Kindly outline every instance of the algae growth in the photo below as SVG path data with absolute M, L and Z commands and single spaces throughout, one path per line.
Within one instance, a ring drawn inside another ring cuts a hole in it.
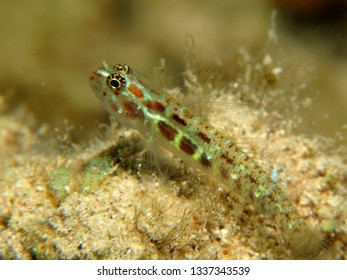
M 145 1 L 137 1 L 125 11 L 125 1 L 106 1 L 96 4 L 86 1 L 61 1 L 47 5 L 45 1 L 21 1 L 20 5 L 12 0 L 2 11 L 2 21 L 14 15 L 28 23 L 24 24 L 19 20 L 2 26 L 3 52 L 1 59 L 3 67 L 0 92 L 0 259 L 286 259 L 291 257 L 286 244 L 272 227 L 270 222 L 255 214 L 252 204 L 236 207 L 231 195 L 216 182 L 168 155 L 165 165 L 158 172 L 155 162 L 149 160 L 141 139 L 137 133 L 115 125 L 108 125 L 108 118 L 89 88 L 88 75 L 104 60 L 130 63 L 145 76 L 161 57 L 166 58 L 167 68 L 177 69 L 176 88 L 169 88 L 171 93 L 182 96 L 199 92 L 208 105 L 202 108 L 211 122 L 242 143 L 256 143 L 255 147 L 244 144 L 267 171 L 277 170 L 277 179 L 307 222 L 327 235 L 336 248 L 336 258 L 347 259 L 347 232 L 346 147 L 336 144 L 344 130 L 329 137 L 308 134 L 306 128 L 292 129 L 302 121 L 313 120 L 317 123 L 316 133 L 324 126 L 325 118 L 316 90 L 332 93 L 334 88 L 327 89 L 310 82 L 313 71 L 308 67 L 317 64 L 309 51 L 298 60 L 296 45 L 291 41 L 280 40 L 275 46 L 268 46 L 264 35 L 269 26 L 270 10 L 252 1 L 223 1 L 223 10 L 234 11 L 233 22 L 229 22 L 230 15 L 218 17 L 221 21 L 212 21 L 202 14 L 191 13 L 189 7 L 195 1 L 186 1 L 180 6 L 156 0 L 159 9 L 149 8 Z M 198 49 L 202 50 L 198 60 L 208 64 L 208 72 L 202 66 L 198 72 L 185 65 L 184 54 L 175 51 L 184 49 L 185 31 L 180 30 L 182 13 L 198 24 L 188 24 Z M 152 18 L 159 18 L 170 33 L 152 28 L 150 33 L 144 29 L 153 26 Z M 227 49 L 234 49 L 231 61 L 219 56 Z M 205 4 L 200 7 L 211 12 L 214 5 Z M 166 21 L 169 9 L 175 24 Z M 243 103 L 241 110 L 227 104 Z M 340 76 L 326 73 L 323 80 Z M 239 47 L 257 41 L 253 48 Z M 175 46 L 163 42 L 178 42 Z M 29 16 L 39 20 L 29 21 Z M 244 18 L 252 19 L 245 24 Z M 280 37 L 286 36 L 282 30 Z M 314 111 L 317 105 L 319 114 Z

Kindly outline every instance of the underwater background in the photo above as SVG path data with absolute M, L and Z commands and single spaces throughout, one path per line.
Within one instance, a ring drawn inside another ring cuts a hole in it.
M 219 0 L 215 1 L 179 0 L 134 0 L 16 1 L 2 0 L 0 12 L 1 31 L 0 84 L 0 259 L 291 259 L 286 243 L 269 224 L 256 215 L 251 205 L 245 205 L 242 214 L 237 213 L 218 183 L 177 161 L 164 165 L 162 172 L 148 159 L 142 139 L 136 133 L 109 121 L 109 116 L 90 89 L 89 75 L 105 61 L 110 64 L 126 63 L 156 86 L 172 92 L 183 99 L 190 95 L 196 100 L 185 103 L 206 103 L 202 110 L 211 123 L 239 140 L 269 172 L 275 170 L 279 180 L 300 212 L 310 225 L 327 235 L 336 248 L 336 259 L 347 259 L 347 38 L 346 1 L 284 1 Z M 189 69 L 196 79 L 192 84 Z M 236 111 L 233 104 L 243 103 Z

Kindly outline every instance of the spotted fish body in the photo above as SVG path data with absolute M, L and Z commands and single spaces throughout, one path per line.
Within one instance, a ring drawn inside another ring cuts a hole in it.
M 144 135 L 148 141 L 159 141 L 169 150 L 186 161 L 190 165 L 197 168 L 214 177 L 232 191 L 238 193 L 243 199 L 250 198 L 257 211 L 273 221 L 275 227 L 280 230 L 283 236 L 290 246 L 294 258 L 305 258 L 309 259 L 325 257 L 323 252 L 326 248 L 326 242 L 311 231 L 283 190 L 271 179 L 271 175 L 266 172 L 230 138 L 224 135 L 216 129 L 191 113 L 171 96 L 157 91 L 146 85 L 142 77 L 137 74 L 128 66 L 124 64 L 120 64 L 110 67 L 105 62 L 103 66 L 93 72 L 90 78 L 93 90 L 110 114 L 116 116 L 118 121 L 123 125 L 137 130 Z

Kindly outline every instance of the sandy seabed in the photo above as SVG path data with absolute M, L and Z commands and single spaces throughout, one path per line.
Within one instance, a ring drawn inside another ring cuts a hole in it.
M 199 92 L 198 104 L 202 98 L 201 107 L 192 109 L 239 142 L 269 172 L 278 172 L 276 177 L 308 224 L 325 234 L 336 247 L 336 259 L 347 259 L 347 176 L 345 136 L 346 128 L 341 121 L 347 103 L 346 96 L 340 94 L 346 86 L 342 77 L 347 66 L 329 56 L 326 45 L 307 51 L 303 46 L 298 55 L 298 42 L 293 42 L 284 31 L 275 31 L 270 23 L 271 7 L 251 1 L 220 1 L 220 5 L 205 4 L 196 9 L 197 1 L 185 1 L 181 6 L 173 1 L 156 1 L 149 7 L 146 1 L 82 1 L 61 1 L 48 4 L 43 1 L 12 1 L 1 11 L 3 47 L 1 56 L 0 105 L 0 259 L 287 259 L 292 257 L 285 242 L 270 222 L 257 214 L 251 205 L 245 204 L 240 212 L 233 204 L 227 191 L 209 176 L 191 168 L 170 154 L 159 160 L 160 169 L 147 153 L 145 143 L 139 134 L 113 122 L 109 125 L 108 117 L 89 87 L 88 75 L 104 61 L 128 63 L 150 80 L 156 80 L 152 70 L 163 57 L 168 64 L 154 73 L 172 70 L 167 87 L 172 94 L 183 100 Z M 193 36 L 195 47 L 185 54 L 187 30 Z M 323 52 L 326 64 L 316 60 Z M 196 55 L 197 65 L 189 64 Z

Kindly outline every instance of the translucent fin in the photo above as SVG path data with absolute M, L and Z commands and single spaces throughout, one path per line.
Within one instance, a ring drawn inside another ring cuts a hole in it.
M 328 239 L 318 232 L 315 232 L 310 230 L 307 234 L 307 238 L 303 241 L 297 242 L 292 242 L 291 247 L 292 254 L 295 259 L 318 260 L 331 260 L 336 259 L 336 250 L 332 242 L 328 240 Z

